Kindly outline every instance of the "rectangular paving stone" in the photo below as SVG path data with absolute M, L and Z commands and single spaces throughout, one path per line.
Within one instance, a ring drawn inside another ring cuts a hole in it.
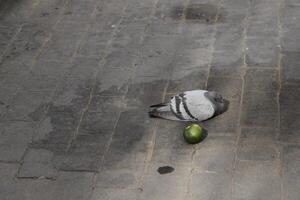
M 147 80 L 144 80 L 136 81 L 129 85 L 129 88 L 127 93 L 125 97 L 125 100 L 129 109 L 144 109 L 142 110 L 148 109 L 149 106 L 155 104 L 160 103 L 162 100 L 162 95 L 165 87 L 166 81 L 162 80 L 153 79 L 152 81 L 145 79 Z
M 22 90 L 18 93 L 12 100 L 9 108 L 4 116 L 5 119 L 14 120 L 36 121 L 40 120 L 45 114 L 47 105 L 49 103 L 50 99 L 50 95 L 48 91 L 37 91 L 39 92 L 33 91 L 34 92 Z
M 287 26 L 288 31 L 285 32 L 282 37 L 281 42 L 282 50 L 285 51 L 295 52 L 299 52 L 300 48 L 297 44 L 296 46 L 296 42 L 299 41 L 300 36 L 299 35 L 300 31 L 300 27 L 295 27 L 294 29 L 294 25 L 289 25 L 291 26 Z M 298 20 L 299 16 L 299 14 L 297 17 Z
M 216 173 L 198 173 L 194 172 L 191 177 L 192 181 L 189 186 L 190 194 L 192 200 L 202 199 L 204 200 L 221 199 L 228 200 L 232 199 L 231 196 L 231 191 L 232 185 L 230 184 L 231 180 L 231 176 L 230 173 L 220 173 L 222 174 Z
M 111 68 L 109 67 L 97 76 L 96 84 L 94 90 L 94 95 L 105 96 L 120 96 L 118 97 L 125 95 L 128 89 L 128 86 L 133 76 L 134 71 L 132 69 L 125 67 L 115 68 Z
M 94 134 L 105 134 L 109 133 L 110 134 L 113 130 L 115 126 L 121 111 L 125 108 L 125 104 L 124 100 L 120 97 L 105 97 L 93 96 L 90 104 L 88 109 L 83 116 L 79 131 L 81 133 L 85 133 L 83 132 Z
M 40 177 L 47 178 L 56 178 L 57 174 L 57 169 L 55 169 L 52 162 L 53 158 L 53 153 L 49 151 L 42 149 L 28 149 L 30 150 L 26 152 L 23 163 L 18 174 L 18 177 L 27 178 L 42 178 Z
M 177 70 L 173 71 L 172 76 L 168 84 L 168 87 L 167 92 L 170 93 L 177 93 L 183 91 L 198 89 L 204 89 L 206 84 L 207 76 L 207 71 L 199 67 L 200 68 L 194 68 L 182 70 Z
M 0 51 L 0 55 L 4 55 L 3 54 L 11 41 L 11 40 L 15 34 L 18 29 L 17 28 L 19 27 L 15 26 L 11 26 L 11 24 L 0 23 L 3 24 L 0 27 L 0 45 L 1 49 Z
M 16 186 L 14 178 L 17 173 L 19 165 L 17 164 L 0 163 L 0 184 L 1 198 L 5 200 L 8 199 L 13 198 L 16 191 Z
M 124 112 L 121 115 L 112 140 L 111 144 L 107 153 L 104 160 L 103 167 L 104 171 L 101 171 L 98 177 L 98 187 L 127 187 L 125 188 L 136 186 L 139 178 L 144 168 L 144 163 L 147 155 L 148 147 L 149 143 L 150 143 L 153 130 L 153 122 L 148 117 L 146 113 L 132 111 Z
M 246 91 L 244 94 L 243 100 L 242 111 L 241 121 L 242 125 L 249 126 L 254 126 L 273 127 L 277 127 L 278 120 L 278 115 L 277 94 L 275 93 L 266 92 Z
M 299 105 L 297 102 L 299 101 L 300 97 L 299 89 L 298 85 L 283 85 L 282 88 L 280 95 L 280 114 L 281 112 L 280 121 L 280 126 L 281 128 L 280 133 L 279 140 L 287 142 L 298 143 L 300 139 L 298 132 L 300 125 L 299 121 L 297 120 L 299 116 Z
M 77 44 L 80 38 L 80 36 L 75 36 L 70 38 L 66 38 L 66 36 L 58 36 L 54 35 L 44 48 L 40 55 L 39 55 L 38 59 L 50 61 L 56 61 L 60 62 L 65 61 L 69 61 L 72 56 L 75 52 Z
M 189 166 L 191 161 L 191 155 L 193 151 L 193 147 L 187 144 L 184 140 L 182 133 L 187 123 L 170 121 L 163 120 L 158 122 L 158 126 L 156 128 L 156 134 L 155 145 L 152 157 L 152 163 L 164 165 L 177 166 Z
M 73 199 L 77 200 L 84 199 L 88 198 L 91 194 L 92 187 L 93 173 L 83 172 L 61 172 L 60 175 L 56 181 L 50 180 L 41 179 L 37 179 L 33 180 L 25 179 L 18 180 L 17 185 L 16 196 L 12 196 L 16 199 L 36 200 L 40 199 L 53 200 L 51 199 L 64 200 L 69 200 Z
M 183 44 L 182 43 L 183 47 L 181 45 L 179 46 L 175 56 L 174 57 L 172 64 L 172 69 L 175 70 L 182 70 L 195 68 L 199 68 L 208 69 L 208 67 L 210 63 L 211 52 L 209 48 L 199 48 L 201 47 L 195 48 L 197 47 L 193 48 L 187 45 Z M 184 43 L 184 39 L 179 38 L 183 41 Z
M 256 91 L 263 92 L 261 91 L 270 92 L 275 92 L 277 91 L 279 87 L 279 83 L 277 82 L 279 81 L 278 72 L 276 69 L 248 69 L 244 78 L 245 78 L 245 90 L 248 91 Z
M 123 49 L 132 54 L 135 55 L 137 54 L 144 36 L 145 28 L 146 24 L 137 24 L 133 23 L 131 24 L 124 24 L 120 25 L 117 30 L 112 43 L 112 48 L 121 49 Z M 124 61 L 126 60 L 121 59 Z
M 224 98 L 229 100 L 234 99 L 238 100 L 239 101 L 241 94 L 242 80 L 238 78 L 234 78 L 216 77 L 210 76 L 208 80 L 207 89 L 208 90 L 215 91 L 221 94 Z
M 300 74 L 299 66 L 300 62 L 299 55 L 300 57 L 300 53 L 298 52 L 293 52 L 285 51 L 282 58 L 282 67 L 281 65 L 282 71 L 282 79 L 284 82 L 291 83 L 295 82 L 298 83 L 300 82 L 299 76 Z
M 130 169 L 134 169 L 135 166 L 139 168 L 139 165 L 143 165 L 143 161 L 146 157 L 149 143 L 151 142 L 151 138 L 154 130 L 154 120 L 150 119 L 147 114 L 141 111 L 127 111 L 122 113 L 115 130 L 113 137 L 108 153 L 105 158 L 105 166 L 109 166 L 110 169 L 116 168 L 117 169 L 129 167 Z
M 37 92 L 44 91 L 49 91 L 49 93 L 50 93 L 55 90 L 57 85 L 61 79 L 61 77 L 59 76 L 40 75 L 39 75 L 34 73 L 33 75 L 29 75 L 28 79 L 25 82 L 22 88 L 23 89 L 27 91 Z
M 176 36 L 180 37 L 180 35 L 182 32 L 182 25 L 180 22 L 174 21 L 168 21 L 170 17 L 170 16 L 165 15 L 165 13 L 161 13 L 160 11 L 156 11 L 155 15 L 155 19 L 160 19 L 160 20 L 153 20 L 146 28 L 146 35 L 157 36 L 161 35 L 162 36 Z M 170 10 L 173 8 L 169 8 Z M 162 18 L 164 19 L 161 20 L 161 18 Z
M 283 171 L 283 197 L 288 200 L 294 200 L 298 199 L 299 195 L 299 176 L 300 172 L 299 167 L 300 162 L 299 157 L 300 150 L 299 146 L 288 145 L 283 148 L 283 155 L 282 159 Z
M 33 63 L 31 70 L 30 69 L 30 74 L 33 76 L 45 76 L 61 78 L 67 72 L 70 67 L 71 66 L 67 63 L 62 63 L 54 61 L 52 61 L 38 60 L 34 65 Z
M 241 200 L 246 199 L 272 199 L 277 200 L 281 199 L 280 186 L 281 186 L 280 179 L 280 171 L 277 162 L 258 162 L 242 161 L 238 161 L 237 163 L 235 172 L 233 178 L 234 183 L 233 184 L 233 199 L 237 199 Z
M 100 65 L 101 58 L 93 58 L 82 56 L 77 56 L 74 60 L 70 66 L 69 67 L 66 63 L 66 71 L 65 76 L 72 78 L 76 78 L 84 80 L 84 79 L 88 80 L 94 78 L 98 71 L 103 68 Z
M 50 200 L 53 198 L 54 192 L 54 185 L 52 180 L 40 179 L 33 179 L 35 180 L 29 179 L 18 179 L 15 184 L 15 188 L 13 192 L 9 195 L 7 195 L 7 199 L 28 199 L 36 200 L 41 199 Z
M 110 137 L 110 133 L 104 134 L 83 134 L 79 133 L 79 135 L 73 140 L 71 145 L 67 152 L 63 157 L 63 161 L 60 167 L 61 170 L 74 171 L 98 171 L 102 157 L 105 152 Z
M 9 162 L 9 161 L 13 162 L 17 162 L 21 161 L 22 157 L 26 150 L 28 143 L 31 141 L 32 137 L 35 133 L 35 131 L 36 125 L 32 123 L 22 122 L 5 122 L 0 124 L 2 128 L 0 138 L 0 160 L 3 161 Z
M 172 173 L 166 174 L 158 174 L 157 169 L 161 165 L 152 165 L 144 179 L 143 189 L 140 195 L 141 200 L 151 199 L 164 200 L 178 200 L 187 198 L 187 189 L 188 179 L 190 171 L 190 167 L 175 167 L 175 169 Z
M 257 67 L 272 67 L 277 68 L 278 66 L 278 58 L 279 54 L 278 52 L 279 50 L 277 42 L 277 38 L 268 37 L 270 38 L 262 37 L 248 37 L 246 43 L 246 60 L 247 66 L 252 67 L 250 66 Z M 257 45 L 259 45 L 259 48 L 257 48 Z
M 197 150 L 194 156 L 193 165 L 196 171 L 204 172 L 206 171 L 214 173 L 219 173 L 221 174 L 228 173 L 230 174 L 232 172 L 233 168 L 235 153 L 235 138 L 231 137 L 208 137 L 201 143 L 202 145 Z
M 97 190 L 102 190 L 105 188 L 113 188 L 132 189 L 138 187 L 138 183 L 141 175 L 141 170 L 137 171 L 125 169 L 114 169 L 112 170 L 103 170 L 98 174 L 97 178 L 97 182 L 96 186 Z
M 67 3 L 64 9 L 64 20 L 68 20 L 78 22 L 87 22 L 93 12 L 97 4 L 97 2 L 95 1 L 86 1 L 85 3 L 79 2 L 71 2 Z
M 105 200 L 120 200 L 118 199 L 127 200 L 137 200 L 138 198 L 139 191 L 136 189 L 129 189 L 131 190 L 125 189 L 121 189 L 111 188 L 107 189 L 101 188 L 95 188 L 92 195 L 91 200 L 100 200 L 98 199 Z
M 214 49 L 216 51 L 224 51 L 227 49 L 233 48 L 234 49 L 238 49 L 242 47 L 242 40 L 243 28 L 242 24 L 234 24 L 236 25 L 228 24 L 217 25 L 216 40 L 215 38 Z
M 92 191 L 94 174 L 93 173 L 85 172 L 60 172 L 59 176 L 55 185 L 55 191 L 54 198 L 58 200 L 77 200 L 86 199 L 90 197 Z
M 279 151 L 278 146 L 276 143 L 276 139 L 278 132 L 278 130 L 273 128 L 261 128 L 254 127 L 250 128 L 242 128 L 241 133 L 239 140 L 237 152 L 237 158 L 241 160 L 265 161 L 273 161 L 279 157 Z
M 234 78 L 238 77 L 242 77 L 243 73 L 242 65 L 243 67 L 244 65 L 244 57 L 242 54 L 241 48 L 233 51 L 218 51 L 213 53 L 212 62 L 211 61 L 210 75 L 212 76 L 216 76 L 221 77 L 219 76 L 230 77 L 234 77 Z

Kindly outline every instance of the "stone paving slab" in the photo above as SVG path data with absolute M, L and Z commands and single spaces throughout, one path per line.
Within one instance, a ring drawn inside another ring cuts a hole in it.
M 299 72 L 299 25 L 300 9 L 298 0 L 139 0 L 47 0 L 26 0 L 18 1 L 0 0 L 0 199 L 7 200 L 61 200 L 145 200 L 160 199 L 197 200 L 252 200 L 262 199 L 299 200 L 299 140 Z M 200 124 L 207 130 L 207 136 L 200 144 L 188 145 L 182 137 L 182 130 L 189 123 L 150 119 L 147 114 L 148 106 L 168 99 L 177 92 L 194 89 L 205 89 L 217 91 L 230 101 L 229 109 L 223 114 Z M 162 166 L 174 170 L 164 173 L 159 170 Z

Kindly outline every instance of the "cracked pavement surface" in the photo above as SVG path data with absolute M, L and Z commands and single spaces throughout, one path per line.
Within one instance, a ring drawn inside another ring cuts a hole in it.
M 0 200 L 126 200 L 257 200 L 298 200 L 300 195 L 300 78 L 300 0 L 85 0 L 0 0 Z M 148 105 L 161 102 L 177 92 L 191 89 L 205 89 L 218 91 L 231 101 L 227 112 L 211 120 L 200 124 L 208 130 L 208 136 L 201 144 L 189 145 L 183 141 L 182 131 L 186 123 L 152 119 L 147 116 Z M 175 168 L 170 173 L 158 174 L 157 169 L 164 166 Z

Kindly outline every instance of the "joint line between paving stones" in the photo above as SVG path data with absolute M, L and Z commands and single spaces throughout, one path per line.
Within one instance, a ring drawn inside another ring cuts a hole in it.
M 278 128 L 277 139 L 280 135 L 281 129 L 281 118 L 280 101 L 280 97 L 282 86 L 282 49 L 281 45 L 282 33 L 282 17 L 283 9 L 285 6 L 285 0 L 281 0 L 279 5 L 277 17 L 278 29 L 278 46 L 279 50 L 278 63 L 278 82 L 279 84 L 277 101 L 278 107 Z M 279 151 L 279 163 L 280 183 L 280 199 L 283 200 L 284 198 L 283 176 L 283 156 L 282 151 L 283 153 L 283 148 L 281 147 Z
M 241 76 L 242 82 L 241 89 L 241 93 L 239 105 L 239 111 L 238 126 L 238 130 L 237 137 L 235 143 L 235 147 L 234 158 L 232 167 L 231 182 L 231 198 L 233 198 L 233 194 L 234 192 L 233 188 L 234 184 L 234 172 L 236 168 L 236 163 L 238 159 L 237 154 L 238 148 L 238 144 L 240 139 L 241 133 L 241 128 L 242 108 L 243 104 L 245 89 L 245 70 Z M 249 21 L 250 4 L 249 6 L 248 4 L 248 8 L 247 8 L 245 17 L 243 21 L 243 27 L 242 42 L 243 62 L 243 66 L 240 67 L 243 68 L 247 69 L 246 56 L 246 52 L 247 48 L 246 46 L 247 32 Z
M 210 55 L 209 59 L 207 72 L 207 76 L 205 84 L 205 88 L 209 87 L 208 86 L 209 77 L 210 77 L 212 63 L 214 51 L 215 51 L 215 46 L 214 48 L 216 41 L 217 28 L 216 24 L 220 16 L 220 10 L 224 2 L 222 1 L 224 0 L 219 0 L 217 4 L 217 12 L 214 20 L 213 27 L 214 25 L 213 32 L 212 36 L 211 41 L 212 39 L 211 44 L 209 48 L 210 48 Z

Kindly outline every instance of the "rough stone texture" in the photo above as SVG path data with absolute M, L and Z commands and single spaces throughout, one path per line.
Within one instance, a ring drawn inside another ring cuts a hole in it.
M 38 149 L 30 149 L 26 154 L 21 168 L 18 174 L 18 177 L 35 178 L 45 177 L 46 178 L 55 178 L 57 175 L 57 171 L 54 167 L 52 162 L 53 158 L 53 153 L 46 150 Z
M 299 199 L 299 128 L 300 72 L 299 63 L 300 9 L 298 0 L 188 0 L 86 0 L 82 1 L 62 0 L 23 0 L 16 1 L 0 0 L 0 199 L 9 200 L 54 200 L 111 200 L 202 199 L 206 200 L 231 199 L 242 200 L 273 199 L 290 200 Z M 193 89 L 204 89 L 217 91 L 230 101 L 229 109 L 224 113 L 210 120 L 200 123 L 208 132 L 201 144 L 187 145 L 182 136 L 183 128 L 189 123 L 152 119 L 147 116 L 148 106 L 165 101 L 177 92 Z M 175 171 L 165 174 L 158 174 L 157 168 L 170 165 Z
M 295 146 L 289 145 L 283 148 L 283 154 L 283 195 L 285 199 L 292 200 L 297 199 L 299 194 L 299 172 L 300 174 L 299 166 L 300 162 L 299 157 L 300 150 L 299 146 Z
M 275 140 L 277 135 L 278 130 L 274 128 L 259 128 L 253 127 L 255 128 L 242 128 L 240 138 L 237 151 L 237 155 L 238 159 L 242 160 L 265 161 L 272 161 L 278 158 L 279 152 L 278 145 L 277 147 Z
M 282 198 L 280 192 L 281 191 L 280 176 L 280 170 L 276 162 L 258 162 L 242 161 L 238 161 L 236 167 L 234 174 L 233 199 L 274 199 L 278 200 Z

